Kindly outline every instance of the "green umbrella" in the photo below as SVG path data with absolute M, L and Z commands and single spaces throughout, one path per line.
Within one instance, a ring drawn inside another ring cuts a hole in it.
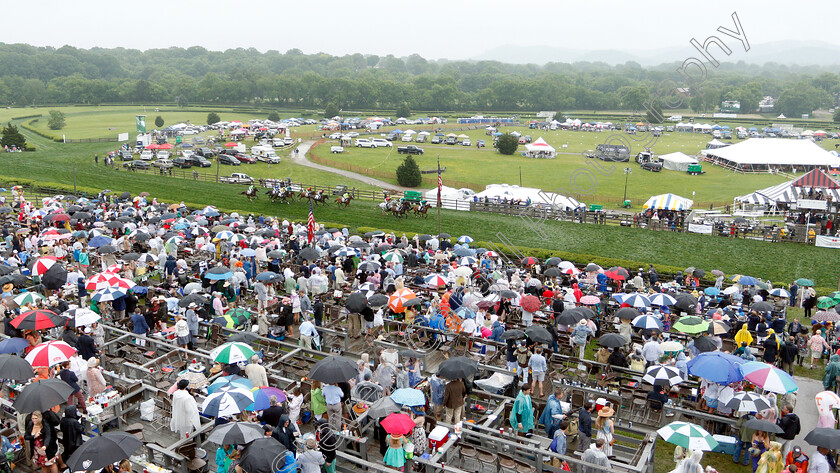
M 718 446 L 718 441 L 713 438 L 711 434 L 698 425 L 684 422 L 673 422 L 661 428 L 657 432 L 665 441 L 692 450 L 710 451 Z
M 705 332 L 709 329 L 709 323 L 696 316 L 688 316 L 686 317 L 682 317 L 671 327 L 675 330 L 689 334 L 695 334 Z
M 831 293 L 830 297 L 831 297 L 836 300 L 840 303 L 840 291 L 836 291 L 832 293 Z
M 247 362 L 255 353 L 253 349 L 246 344 L 238 342 L 228 342 L 218 347 L 210 352 L 210 357 L 215 361 L 229 364 L 243 361 Z
M 838 301 L 831 297 L 823 296 L 818 298 L 817 303 L 817 307 L 821 309 L 828 309 L 833 307 L 837 305 Z
M 16 296 L 13 301 L 20 306 L 28 304 L 38 304 L 38 303 L 46 300 L 46 298 L 40 294 L 33 292 L 26 292 Z
M 814 282 L 812 280 L 804 278 L 800 278 L 795 281 L 796 285 L 803 286 L 812 287 L 814 286 Z

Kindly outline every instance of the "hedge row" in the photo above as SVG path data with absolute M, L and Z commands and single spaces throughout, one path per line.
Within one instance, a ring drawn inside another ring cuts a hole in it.
M 26 123 L 21 123 L 20 126 L 29 131 L 37 135 L 55 142 L 63 143 L 63 138 L 56 137 L 33 127 L 32 124 L 36 123 L 40 119 L 36 118 Z

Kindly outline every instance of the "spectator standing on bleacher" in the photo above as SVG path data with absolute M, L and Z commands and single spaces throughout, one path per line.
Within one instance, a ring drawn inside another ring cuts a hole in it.
M 590 447 L 592 432 L 592 421 L 591 414 L 594 408 L 594 403 L 591 401 L 586 401 L 583 406 L 579 409 L 578 416 L 579 423 L 578 432 L 578 450 L 584 452 Z
M 658 363 L 660 357 L 664 352 L 661 347 L 658 338 L 658 336 L 654 335 L 644 344 L 642 351 L 643 356 L 646 362 L 646 368 Z

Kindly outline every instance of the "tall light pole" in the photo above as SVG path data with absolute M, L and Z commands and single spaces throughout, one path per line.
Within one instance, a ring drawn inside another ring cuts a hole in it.
M 627 199 L 627 189 L 629 176 L 632 172 L 632 168 L 624 167 L 623 172 L 625 176 L 624 197 L 623 201 L 622 205 Z

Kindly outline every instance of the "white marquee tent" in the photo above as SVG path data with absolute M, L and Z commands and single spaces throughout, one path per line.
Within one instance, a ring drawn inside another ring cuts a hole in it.
M 688 171 L 688 166 L 694 164 L 699 164 L 698 160 L 681 152 L 675 152 L 660 156 L 660 159 L 663 163 L 663 168 L 669 170 L 684 172 Z
M 556 150 L 551 146 L 540 136 L 537 140 L 532 143 L 524 145 L 527 151 L 523 155 L 527 157 L 546 158 L 552 158 L 556 157 Z
M 710 158 L 716 164 L 728 166 L 741 170 L 770 170 L 772 166 L 789 166 L 796 167 L 801 170 L 816 166 L 840 166 L 840 158 L 833 155 L 810 140 L 803 140 L 763 138 L 752 138 L 733 145 L 722 148 L 710 150 L 702 150 L 701 153 Z
M 519 201 L 524 204 L 530 199 L 532 205 L 538 205 L 544 207 L 549 207 L 553 206 L 559 209 L 572 210 L 586 206 L 573 198 L 549 192 L 544 192 L 540 189 L 523 187 L 517 185 L 499 184 L 492 184 L 487 186 L 485 190 L 475 195 L 480 200 L 484 200 L 485 197 L 492 202 L 506 201 Z

